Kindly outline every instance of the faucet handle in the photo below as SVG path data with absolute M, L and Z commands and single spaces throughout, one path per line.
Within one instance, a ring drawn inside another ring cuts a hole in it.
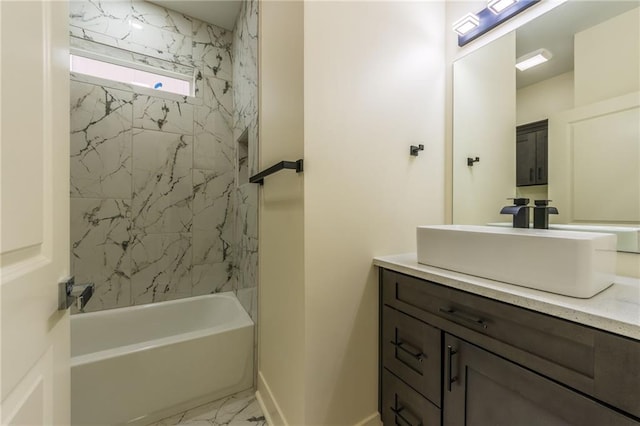
M 84 308 L 94 293 L 95 289 L 95 283 L 77 284 L 75 283 L 75 279 L 72 275 L 59 283 L 59 310 L 65 310 L 75 304 L 80 312 L 84 312 Z
M 529 198 L 506 198 L 509 200 L 513 200 L 515 206 L 525 206 L 529 204 Z
M 548 206 L 548 204 L 553 200 L 544 199 L 540 199 L 542 200 L 535 200 L 534 202 L 535 206 L 542 207 Z

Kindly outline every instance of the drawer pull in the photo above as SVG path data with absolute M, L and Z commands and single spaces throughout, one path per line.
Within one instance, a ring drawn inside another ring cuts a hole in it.
M 457 311 L 451 308 L 444 308 L 442 307 L 438 310 L 442 313 L 455 318 L 472 325 L 486 329 L 488 328 L 488 325 L 481 319 L 460 311 Z
M 452 376 L 452 359 L 453 355 L 457 354 L 457 351 L 453 349 L 452 345 L 448 345 L 447 348 L 447 357 L 448 361 L 447 380 L 446 378 L 447 386 L 447 392 L 451 392 L 452 388 L 451 384 L 455 382 L 458 380 L 457 376 Z
M 410 420 L 405 417 L 407 413 L 408 414 L 415 418 L 409 411 L 410 410 L 405 410 L 405 407 L 401 406 L 397 409 L 393 408 L 395 407 L 390 407 L 391 410 L 394 414 L 396 418 L 396 424 L 398 424 L 397 420 L 399 419 L 403 421 L 405 425 L 410 426 L 422 426 L 422 422 L 420 422 L 416 417 L 416 422 L 412 423 Z M 405 413 L 403 416 L 402 412 L 405 411 Z
M 423 359 L 428 357 L 427 355 L 410 345 L 405 342 L 399 341 L 401 342 L 391 341 L 389 342 L 397 348 L 401 350 L 413 357 L 421 363 L 422 363 Z

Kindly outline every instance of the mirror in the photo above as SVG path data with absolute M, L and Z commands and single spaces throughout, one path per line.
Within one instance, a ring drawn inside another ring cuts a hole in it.
M 569 228 L 581 228 L 596 225 L 592 230 L 622 229 L 627 245 L 618 247 L 623 251 L 640 252 L 640 69 L 640 3 L 625 1 L 589 1 L 570 0 L 454 62 L 453 93 L 453 224 L 511 223 L 511 217 L 498 214 L 501 208 L 510 204 L 509 197 L 524 197 L 532 200 L 550 198 L 560 213 L 550 217 L 551 227 L 569 224 Z M 548 119 L 548 129 L 546 170 L 549 183 L 529 186 L 516 186 L 516 126 Z M 516 59 L 543 47 L 553 54 L 549 61 L 525 71 L 515 70 Z

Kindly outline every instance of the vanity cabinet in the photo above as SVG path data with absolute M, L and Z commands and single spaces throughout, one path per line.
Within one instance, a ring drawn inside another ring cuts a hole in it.
M 640 342 L 536 312 L 381 268 L 380 275 L 381 304 L 380 315 L 380 412 L 384 424 L 419 425 L 508 424 L 529 425 L 640 425 Z
M 516 186 L 547 185 L 547 174 L 548 130 L 548 120 L 541 121 L 516 127 Z

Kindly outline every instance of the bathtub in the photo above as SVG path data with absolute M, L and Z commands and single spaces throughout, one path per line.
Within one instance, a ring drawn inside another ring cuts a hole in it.
M 71 316 L 71 416 L 73 425 L 106 425 L 127 424 L 144 425 L 179 412 L 251 387 L 253 383 L 253 361 L 254 325 L 232 292 L 76 315 Z

